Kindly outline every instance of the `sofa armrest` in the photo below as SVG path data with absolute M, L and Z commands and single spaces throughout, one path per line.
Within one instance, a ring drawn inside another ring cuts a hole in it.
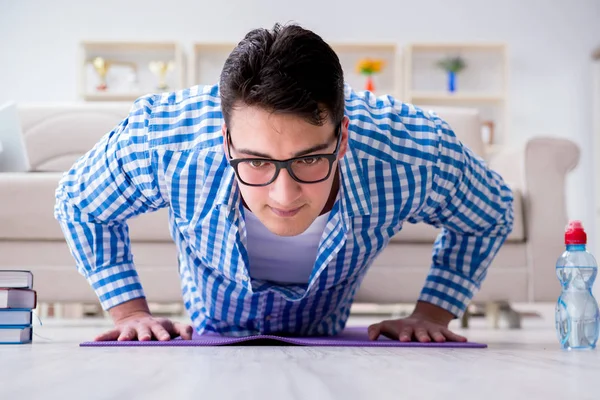
M 531 268 L 530 272 L 531 280 L 531 301 L 549 301 L 554 302 L 560 294 L 560 285 L 555 273 L 556 260 L 564 250 L 564 231 L 568 221 L 566 201 L 566 182 L 567 176 L 578 164 L 580 157 L 580 149 L 574 142 L 565 139 L 551 138 L 539 138 L 531 140 L 527 144 L 525 154 L 525 205 L 526 225 L 528 229 L 528 246 Z
M 62 174 L 58 173 L 14 172 L 2 172 L 0 176 L 0 222 L 0 240 L 21 240 L 42 239 L 55 240 L 60 238 L 64 239 L 59 225 L 53 216 L 53 212 L 55 200 L 55 192 Z
M 490 161 L 490 167 L 501 174 L 506 181 L 521 188 L 523 192 L 523 203 L 526 238 L 528 248 L 529 300 L 537 302 L 544 301 L 555 302 L 560 293 L 560 285 L 556 277 L 554 266 L 558 257 L 564 250 L 564 230 L 568 220 L 566 201 L 566 177 L 577 166 L 580 156 L 580 149 L 574 142 L 565 139 L 541 137 L 529 140 L 523 149 L 509 149 L 497 153 Z
M 55 240 L 66 241 L 58 221 L 54 218 L 55 195 L 59 182 L 63 175 L 61 172 L 11 172 L 9 173 L 0 173 L 0 205 L 4 206 L 0 208 L 0 240 Z M 151 242 L 172 242 L 168 225 L 168 209 L 164 208 L 155 212 L 151 212 L 131 218 L 128 222 L 129 237 L 132 241 Z

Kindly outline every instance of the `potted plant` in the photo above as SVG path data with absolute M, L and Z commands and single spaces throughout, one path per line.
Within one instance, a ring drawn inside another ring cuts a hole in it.
M 385 62 L 381 59 L 362 58 L 358 63 L 356 69 L 359 74 L 366 75 L 367 79 L 366 81 L 365 90 L 369 91 L 374 92 L 375 89 L 374 84 L 372 77 L 373 75 L 382 71 Z
M 448 90 L 451 92 L 455 92 L 456 88 L 456 75 L 466 68 L 466 64 L 464 60 L 459 56 L 453 57 L 448 57 L 439 61 L 437 64 L 437 66 L 443 69 L 447 72 L 448 80 Z

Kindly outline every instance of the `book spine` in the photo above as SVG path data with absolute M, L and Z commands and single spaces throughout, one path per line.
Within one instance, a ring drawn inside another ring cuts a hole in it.
M 0 306 L 0 310 L 7 309 L 18 309 L 10 306 L 11 301 L 10 300 L 10 292 L 17 292 L 24 291 L 33 293 L 33 302 L 30 306 L 25 308 L 31 309 L 35 309 L 37 306 L 37 302 L 38 296 L 36 291 L 32 289 L 16 288 L 4 288 L 0 287 L 0 294 L 5 293 L 7 294 L 0 296 Z M 17 307 L 22 309 L 25 307 Z
M 28 318 L 29 320 L 27 324 L 16 324 L 19 326 L 32 326 L 33 324 L 33 313 L 31 309 L 25 309 L 21 308 L 19 309 L 0 309 L 0 317 L 1 317 L 3 313 L 20 312 L 28 312 Z M 14 326 L 14 324 L 4 324 L 1 322 L 3 318 L 0 318 L 0 329 L 1 327 L 10 326 Z
M 32 325 L 30 324 L 26 324 L 24 325 L 0 325 L 0 329 L 22 329 L 32 327 Z

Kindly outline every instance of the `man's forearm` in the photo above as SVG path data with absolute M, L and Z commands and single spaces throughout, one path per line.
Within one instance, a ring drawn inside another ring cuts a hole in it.
M 428 320 L 433 321 L 446 326 L 456 317 L 451 313 L 438 306 L 422 301 L 418 301 L 412 314 L 412 316 L 420 317 L 425 318 Z
M 151 314 L 149 309 L 148 304 L 145 298 L 136 298 L 113 307 L 108 311 L 112 318 L 115 323 L 131 316 L 140 314 L 147 315 Z

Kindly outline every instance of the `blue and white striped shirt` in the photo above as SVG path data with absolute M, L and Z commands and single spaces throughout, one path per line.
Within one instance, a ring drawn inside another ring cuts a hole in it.
M 297 334 L 334 334 L 344 327 L 356 292 L 370 265 L 405 223 L 427 223 L 443 228 L 433 246 L 431 269 L 419 299 L 439 306 L 459 317 L 484 279 L 489 264 L 513 227 L 512 193 L 501 178 L 459 142 L 449 126 L 436 115 L 386 96 L 377 97 L 345 87 L 345 114 L 350 118 L 348 150 L 340 162 L 340 187 L 323 234 L 308 284 L 284 285 L 249 278 L 243 207 L 235 176 L 222 148 L 222 118 L 218 86 L 197 86 L 177 92 L 144 96 L 135 102 L 129 115 L 65 173 L 56 192 L 55 218 L 60 222 L 81 274 L 85 276 L 106 309 L 145 295 L 132 261 L 126 220 L 135 215 L 169 207 L 171 236 L 178 247 L 184 303 L 198 332 L 213 331 L 233 335 L 281 332 Z

